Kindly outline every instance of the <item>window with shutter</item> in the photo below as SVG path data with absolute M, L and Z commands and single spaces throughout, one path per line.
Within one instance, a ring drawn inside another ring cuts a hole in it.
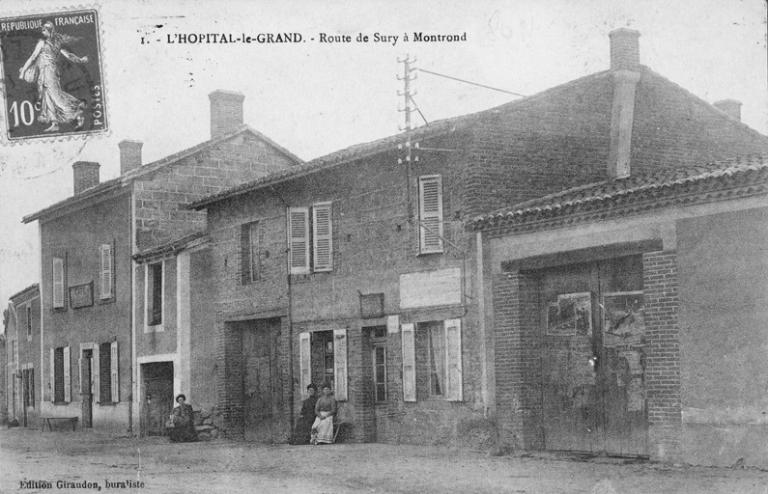
M 112 298 L 113 274 L 113 261 L 112 244 L 102 244 L 100 248 L 101 265 L 100 286 L 100 299 L 104 300 Z
M 56 398 L 56 386 L 55 375 L 56 363 L 55 352 L 54 348 L 49 348 L 49 384 L 46 392 L 49 401 L 53 402 L 58 401 Z
M 403 400 L 407 402 L 416 402 L 416 382 L 415 349 L 415 341 L 414 324 L 411 323 L 401 324 L 402 351 L 403 371 Z
M 444 321 L 445 335 L 445 342 L 446 370 L 445 374 L 446 388 L 445 398 L 452 401 L 462 401 L 462 368 L 461 323 L 461 319 L 452 319 Z
M 313 259 L 314 271 L 331 271 L 333 267 L 332 228 L 332 205 L 329 201 L 324 203 L 315 203 L 313 206 Z
M 299 336 L 300 367 L 300 384 L 301 390 L 303 393 L 311 382 L 311 373 L 310 350 L 310 332 L 302 332 Z
M 242 284 L 248 284 L 258 280 L 260 276 L 260 235 L 259 222 L 252 222 L 241 225 L 241 275 Z
M 64 299 L 64 294 L 65 290 L 64 283 L 64 258 L 54 257 L 52 262 L 53 278 L 53 290 L 52 296 L 53 308 L 65 308 Z
M 70 346 L 63 347 L 63 383 L 64 387 L 63 392 L 64 396 L 63 400 L 68 403 L 72 401 L 71 398 L 71 363 Z
M 114 404 L 120 401 L 119 394 L 119 370 L 118 347 L 117 341 L 115 341 L 110 344 L 110 373 L 111 395 L 111 400 Z
M 333 344 L 334 350 L 334 395 L 337 400 L 344 401 L 348 399 L 347 380 L 347 333 L 346 329 L 339 329 L 333 331 L 334 340 Z
M 27 336 L 28 341 L 30 341 L 32 336 L 32 312 L 31 303 L 27 304 L 25 312 Z
M 288 227 L 290 258 L 290 270 L 291 274 L 305 274 L 309 272 L 309 212 L 307 207 L 288 208 Z
M 419 176 L 419 250 L 421 254 L 436 253 L 441 253 L 443 250 L 443 221 L 442 190 L 441 175 Z
M 161 325 L 163 322 L 163 305 L 164 291 L 163 287 L 164 279 L 164 262 L 147 264 L 145 274 L 145 293 L 146 315 L 146 324 L 145 331 L 153 331 L 158 330 L 162 331 Z M 151 328 L 154 326 L 158 328 Z

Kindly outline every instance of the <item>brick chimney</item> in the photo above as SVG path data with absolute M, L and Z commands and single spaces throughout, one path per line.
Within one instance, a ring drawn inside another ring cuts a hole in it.
M 638 40 L 640 32 L 622 27 L 609 33 L 610 42 L 611 66 L 613 81 L 613 97 L 611 119 L 609 153 L 607 172 L 610 178 L 624 178 L 630 176 L 630 160 L 632 144 L 632 133 L 634 114 L 636 88 L 641 76 L 639 69 L 639 49 Z
M 742 104 L 740 101 L 732 99 L 726 99 L 714 102 L 713 105 L 720 110 L 725 113 L 731 118 L 737 121 L 741 121 L 741 108 Z
M 211 130 L 211 138 L 215 138 L 233 131 L 243 125 L 243 101 L 245 96 L 241 93 L 231 91 L 217 90 L 209 94 L 210 104 Z
M 96 162 L 77 161 L 72 164 L 73 171 L 74 193 L 76 195 L 81 193 L 99 184 L 99 172 L 100 164 Z
M 121 176 L 132 170 L 140 167 L 142 163 L 142 148 L 143 144 L 141 141 L 129 140 L 124 140 L 117 143 L 120 151 L 120 168 Z
M 609 32 L 610 44 L 610 66 L 611 70 L 633 70 L 637 68 L 639 64 L 639 44 L 638 39 L 640 35 L 638 31 L 626 28 L 619 28 Z

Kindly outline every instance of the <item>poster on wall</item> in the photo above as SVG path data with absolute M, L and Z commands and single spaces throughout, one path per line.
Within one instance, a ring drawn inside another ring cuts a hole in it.
M 557 300 L 549 303 L 547 309 L 547 335 L 556 336 L 571 336 L 575 335 L 592 336 L 592 323 L 591 292 L 580 292 L 578 293 L 562 294 L 558 295 Z
M 617 292 L 604 294 L 602 303 L 603 321 L 603 343 L 605 347 L 626 346 L 640 346 L 644 343 L 643 291 L 633 291 L 631 292 Z

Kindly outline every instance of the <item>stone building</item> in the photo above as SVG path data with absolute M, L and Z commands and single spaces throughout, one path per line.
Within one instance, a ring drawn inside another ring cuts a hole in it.
M 638 32 L 621 28 L 611 33 L 610 69 L 483 112 L 435 122 L 410 132 L 351 147 L 192 203 L 192 210 L 207 210 L 212 263 L 210 288 L 215 309 L 216 386 L 221 423 L 229 435 L 274 441 L 286 439 L 307 383 L 331 383 L 342 406 L 340 417 L 351 440 L 488 446 L 500 427 L 507 442 L 524 447 L 545 447 L 523 437 L 524 428 L 508 434 L 512 423 L 529 413 L 504 386 L 534 371 L 539 360 L 527 360 L 508 349 L 495 324 L 486 248 L 480 248 L 484 235 L 464 229 L 467 221 L 484 213 L 583 184 L 589 184 L 634 173 L 670 172 L 742 153 L 768 152 L 768 139 L 739 122 L 734 101 L 712 106 L 639 63 Z
M 21 426 L 36 426 L 40 408 L 41 386 L 40 317 L 39 285 L 34 284 L 12 295 L 6 312 L 5 339 L 5 376 L 4 403 L 8 419 L 17 421 Z
M 741 458 L 746 465 L 768 466 L 765 379 L 768 375 L 766 322 L 768 258 L 766 254 L 768 207 L 768 160 L 744 157 L 685 169 L 633 172 L 623 178 L 603 180 L 518 204 L 474 220 L 470 226 L 482 234 L 486 261 L 486 290 L 493 295 L 488 309 L 494 332 L 497 404 L 502 441 L 519 447 L 570 450 L 648 457 L 658 460 L 711 465 L 732 465 Z
M 143 163 L 141 155 L 142 143 L 134 141 L 120 142 L 120 176 L 104 182 L 99 181 L 99 163 L 81 161 L 73 163 L 75 195 L 24 218 L 24 222 L 38 221 L 40 230 L 42 278 L 40 282 L 42 352 L 40 413 L 47 416 L 79 417 L 81 426 L 115 431 L 138 430 L 142 408 L 142 368 L 134 365 L 138 358 L 168 354 L 166 339 L 175 339 L 178 324 L 174 314 L 162 310 L 163 295 L 172 296 L 174 264 L 161 261 L 159 271 L 135 264 L 134 255 L 202 230 L 205 225 L 205 214 L 183 209 L 181 205 L 300 162 L 297 158 L 258 132 L 243 124 L 243 94 L 224 91 L 210 93 L 211 136 L 209 140 L 151 163 Z M 143 297 L 138 281 L 149 277 L 153 281 L 149 324 L 136 313 Z M 172 383 L 165 392 L 171 396 L 188 376 L 162 375 Z

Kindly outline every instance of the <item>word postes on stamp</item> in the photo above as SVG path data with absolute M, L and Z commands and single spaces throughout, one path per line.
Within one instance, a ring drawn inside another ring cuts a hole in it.
M 0 19 L 0 57 L 4 89 L 5 122 L 4 137 L 7 141 L 21 141 L 27 139 L 93 134 L 106 131 L 108 126 L 102 67 L 98 13 L 94 10 L 75 10 Z

